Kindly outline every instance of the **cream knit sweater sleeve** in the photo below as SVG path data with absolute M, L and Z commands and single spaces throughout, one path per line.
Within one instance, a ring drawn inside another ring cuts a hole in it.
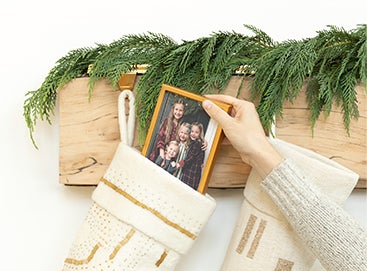
M 342 207 L 331 200 L 308 181 L 300 169 L 291 160 L 286 159 L 263 180 L 262 186 L 282 212 L 300 238 L 328 271 L 345 271 L 349 270 L 358 271 L 367 271 L 367 236 L 365 231 L 362 226 L 358 225 L 353 218 L 342 209 Z

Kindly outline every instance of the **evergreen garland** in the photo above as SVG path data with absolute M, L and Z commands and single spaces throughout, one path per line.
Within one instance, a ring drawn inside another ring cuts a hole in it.
M 35 147 L 37 147 L 34 141 L 33 136 L 34 129 L 38 119 L 45 120 L 51 124 L 50 116 L 54 114 L 54 110 L 57 96 L 57 90 L 73 79 L 78 77 L 85 76 L 87 73 L 89 64 L 94 62 L 97 56 L 101 51 L 105 50 L 105 46 L 100 45 L 95 48 L 82 48 L 70 51 L 68 54 L 57 61 L 55 66 L 49 73 L 42 84 L 39 89 L 32 91 L 26 92 L 26 98 L 24 102 L 24 110 L 23 114 L 27 125 L 29 129 L 31 139 Z
M 361 82 L 367 86 L 367 25 L 363 24 L 350 31 L 330 25 L 326 30 L 319 31 L 315 37 L 301 40 L 290 40 L 279 43 L 274 41 L 264 32 L 254 26 L 246 25 L 244 26 L 254 34 L 250 36 L 233 32 L 218 32 L 196 40 L 177 43 L 167 36 L 160 34 L 150 33 L 139 35 L 127 35 L 108 45 L 99 44 L 95 47 L 81 48 L 70 52 L 64 57 L 58 60 L 38 90 L 27 92 L 24 104 L 24 115 L 34 144 L 32 135 L 38 118 L 49 121 L 54 109 L 58 89 L 74 78 L 89 75 L 90 79 L 89 95 L 92 95 L 95 83 L 101 78 L 106 78 L 115 88 L 122 74 L 134 69 L 139 64 L 149 64 L 146 72 L 142 75 L 137 87 L 137 114 L 139 118 L 140 142 L 144 139 L 158 96 L 162 83 L 169 84 L 201 94 L 223 91 L 234 72 L 240 71 L 243 77 L 252 77 L 252 98 L 259 98 L 258 112 L 264 128 L 269 129 L 276 115 L 281 115 L 284 102 L 293 100 L 298 94 L 304 82 L 308 82 L 306 92 L 311 113 L 312 128 L 323 110 L 328 115 L 334 102 L 343 109 L 344 125 L 348 133 L 351 119 L 359 116 L 355 85 Z

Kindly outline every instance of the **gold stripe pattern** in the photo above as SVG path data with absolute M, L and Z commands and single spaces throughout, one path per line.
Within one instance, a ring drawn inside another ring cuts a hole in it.
M 195 240 L 197 236 L 189 231 L 183 228 L 177 224 L 171 221 L 161 214 L 161 213 L 154 209 L 139 201 L 135 198 L 115 185 L 104 178 L 101 178 L 101 182 L 102 182 L 109 187 L 119 194 L 127 199 L 136 205 L 150 212 L 162 221 L 168 225 L 174 228 L 190 238 L 194 240 Z
M 155 264 L 157 268 L 158 267 L 159 267 L 167 256 L 168 255 L 168 251 L 165 249 L 161 256 L 157 261 Z
M 247 255 L 247 257 L 253 259 L 254 256 L 259 243 L 265 229 L 267 223 L 268 222 L 262 219 L 258 227 L 256 234 L 252 243 L 249 251 Z
M 77 265 L 88 264 L 93 258 L 97 251 L 101 246 L 101 244 L 99 243 L 97 243 L 92 250 L 90 254 L 86 259 L 82 260 L 78 260 L 70 258 L 66 258 L 65 260 L 65 264 L 66 263 Z
M 237 247 L 236 252 L 238 252 L 240 255 L 243 251 L 245 246 L 248 241 L 250 235 L 254 227 L 257 217 L 256 216 L 251 214 L 249 218 L 245 228 L 242 236 Z
M 274 271 L 291 271 L 293 267 L 294 264 L 295 263 L 281 258 L 279 258 L 277 264 L 276 269 L 275 267 Z
M 110 255 L 109 258 L 111 260 L 115 257 L 119 250 L 130 240 L 133 235 L 134 235 L 135 231 L 134 229 L 131 229 L 124 239 L 118 244 Z

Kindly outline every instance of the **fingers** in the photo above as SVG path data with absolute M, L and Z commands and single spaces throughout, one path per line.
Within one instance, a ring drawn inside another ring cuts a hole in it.
M 229 126 L 232 119 L 227 113 L 214 103 L 208 100 L 206 100 L 202 102 L 203 107 L 210 117 L 217 121 L 221 126 L 225 129 L 225 128 L 228 124 Z
M 240 100 L 232 96 L 219 94 L 211 94 L 209 95 L 205 95 L 205 97 L 221 102 L 227 103 L 232 105 L 235 111 L 240 107 L 240 103 L 242 102 L 246 102 L 247 101 Z
M 208 94 L 204 96 L 211 99 L 217 101 L 224 102 L 230 104 L 236 103 L 238 100 L 238 99 L 232 96 L 220 94 Z
M 206 101 L 203 102 L 203 107 L 211 117 L 218 121 L 220 125 L 224 128 L 233 124 L 234 119 L 238 120 L 242 120 L 245 112 L 251 115 L 257 115 L 255 107 L 253 103 L 244 100 L 240 100 L 232 96 L 219 94 L 205 95 L 204 96 L 214 101 L 225 103 L 232 105 L 232 111 L 230 115 L 229 115 L 212 102 Z

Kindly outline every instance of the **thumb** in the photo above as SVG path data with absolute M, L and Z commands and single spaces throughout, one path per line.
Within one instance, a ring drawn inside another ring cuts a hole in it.
M 203 107 L 206 112 L 207 112 L 209 116 L 215 120 L 224 128 L 228 125 L 230 125 L 230 122 L 232 118 L 223 110 L 217 105 L 214 103 L 208 100 L 204 100 L 202 104 Z

